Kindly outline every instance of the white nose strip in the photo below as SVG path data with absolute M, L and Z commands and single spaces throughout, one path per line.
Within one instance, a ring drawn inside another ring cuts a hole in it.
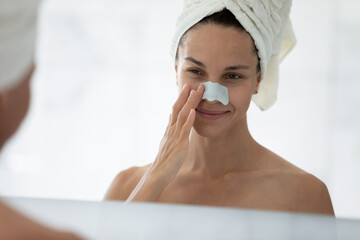
M 229 103 L 228 90 L 227 88 L 217 83 L 214 83 L 209 81 L 204 83 L 199 83 L 205 86 L 205 91 L 203 96 L 202 99 L 206 99 L 205 98 L 210 101 L 214 101 L 217 100 L 223 104 L 223 105 L 227 105 Z

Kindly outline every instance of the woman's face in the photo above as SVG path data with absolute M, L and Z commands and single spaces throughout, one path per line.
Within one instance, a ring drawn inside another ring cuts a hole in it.
M 238 30 L 234 28 L 210 24 L 205 24 L 188 31 L 179 48 L 178 57 L 175 67 L 176 68 L 177 84 L 180 91 L 186 82 L 192 89 L 196 89 L 200 83 L 209 81 L 223 85 L 228 89 L 229 99 L 229 103 L 225 106 L 218 101 L 209 101 L 205 99 L 200 102 L 197 108 L 201 109 L 210 110 L 229 111 L 223 118 L 215 120 L 203 119 L 198 113 L 195 120 L 194 127 L 198 134 L 209 137 L 224 134 L 228 131 L 234 131 L 234 127 L 238 126 L 246 120 L 246 113 L 250 104 L 252 95 L 257 91 L 260 80 L 260 72 L 256 71 L 258 61 L 254 50 L 253 41 L 249 34 Z

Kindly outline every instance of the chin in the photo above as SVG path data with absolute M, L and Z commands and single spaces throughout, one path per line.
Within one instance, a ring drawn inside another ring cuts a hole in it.
M 194 131 L 199 135 L 203 137 L 210 138 L 217 138 L 221 136 L 224 132 L 224 131 L 225 130 L 220 127 L 213 125 L 204 124 L 196 123 L 195 121 L 193 128 Z

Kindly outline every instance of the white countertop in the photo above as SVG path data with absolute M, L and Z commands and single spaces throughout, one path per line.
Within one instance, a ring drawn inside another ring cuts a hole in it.
M 183 205 L 147 203 L 103 202 L 92 202 L 64 200 L 22 198 L 16 198 L 4 197 L 3 201 L 41 222 L 57 228 L 72 230 L 89 239 L 154 239 L 158 240 L 165 239 L 222 239 L 274 239 L 278 240 L 285 239 L 327 239 L 360 239 L 360 220 L 340 219 L 321 215 L 299 214 L 280 212 L 249 210 L 241 209 Z

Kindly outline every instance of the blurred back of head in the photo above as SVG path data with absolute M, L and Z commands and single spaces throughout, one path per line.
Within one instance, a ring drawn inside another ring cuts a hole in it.
M 5 143 L 13 134 L 21 123 L 27 112 L 29 104 L 30 92 L 30 81 L 32 73 L 34 69 L 34 54 L 36 37 L 37 13 L 40 0 L 0 0 L 0 150 Z

